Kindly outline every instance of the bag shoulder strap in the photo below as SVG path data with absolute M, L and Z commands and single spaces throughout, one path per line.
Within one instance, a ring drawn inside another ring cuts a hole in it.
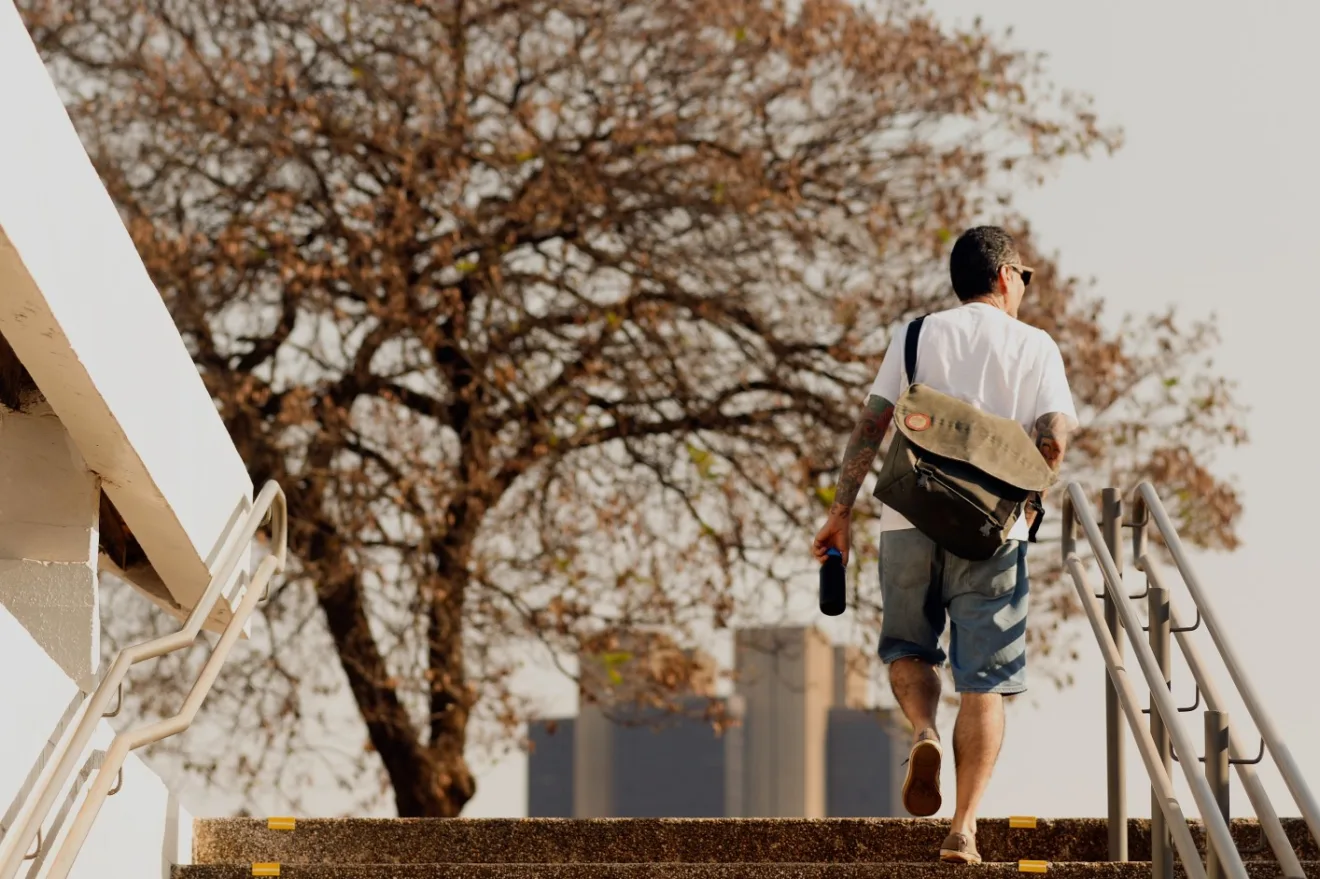
M 921 329 L 926 316 L 924 315 L 913 320 L 908 327 L 905 340 L 905 366 L 908 383 L 911 384 L 915 382 L 918 346 Z

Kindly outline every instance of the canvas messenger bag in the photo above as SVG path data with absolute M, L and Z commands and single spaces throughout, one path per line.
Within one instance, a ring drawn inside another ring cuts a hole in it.
M 923 317 L 911 322 L 905 340 L 905 363 L 909 385 L 895 404 L 894 421 L 896 429 L 874 491 L 876 498 L 902 515 L 948 553 L 973 561 L 989 559 L 1002 547 L 1033 493 L 1044 493 L 1055 477 L 1025 429 L 1015 420 L 986 413 L 967 403 L 916 382 L 916 353 Z M 1032 533 L 1039 526 L 1042 510 L 1038 507 Z

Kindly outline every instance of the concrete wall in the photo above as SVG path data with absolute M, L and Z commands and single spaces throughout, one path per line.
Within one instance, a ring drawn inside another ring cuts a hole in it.
M 177 603 L 190 610 L 206 585 L 220 545 L 252 494 L 251 481 L 179 334 L 78 137 L 11 0 L 0 0 L 0 130 L 11 133 L 0 142 L 0 329 L 76 443 Z M 220 607 L 216 619 L 227 619 L 228 607 Z
M 42 403 L 26 412 L 16 413 L 0 409 L 0 604 L 7 608 L 66 674 L 90 692 L 100 655 L 100 617 L 97 568 L 99 483 L 49 405 Z
M 72 875 L 73 879 L 151 879 L 168 876 L 169 864 L 191 862 L 191 818 L 168 791 L 161 779 L 135 755 L 125 765 L 122 790 L 107 801 L 88 839 Z M 13 815 L 11 805 L 17 801 L 79 689 L 6 609 L 0 609 L 0 735 L 0 815 Z M 99 751 L 108 746 L 114 732 L 104 720 L 91 746 Z M 18 873 L 35 879 L 40 860 Z M 72 801 L 65 824 L 70 823 L 81 801 L 80 797 Z M 61 810 L 58 806 L 51 818 L 58 818 Z M 46 852 L 49 858 L 52 847 L 48 842 Z
M 0 131 L 0 256 L 0 333 L 34 380 L 45 402 L 18 414 L 5 412 L 0 424 L 0 753 L 0 823 L 7 825 L 70 714 L 80 687 L 91 688 L 97 669 L 99 626 L 97 564 L 99 492 L 104 491 L 150 559 L 150 569 L 127 577 L 165 609 L 180 616 L 193 608 L 234 537 L 234 527 L 251 504 L 253 485 L 175 325 L 93 167 L 12 2 L 0 0 Z M 122 787 L 103 807 L 72 875 L 110 879 L 168 876 L 169 865 L 189 859 L 191 821 L 149 767 L 133 756 L 125 766 Z M 36 879 L 80 800 L 76 780 L 48 824 L 45 852 L 19 874 Z M 222 600 L 208 622 L 213 631 L 229 620 L 229 607 Z M 91 747 L 106 748 L 114 732 L 103 720 Z M 246 551 L 230 583 L 247 576 Z

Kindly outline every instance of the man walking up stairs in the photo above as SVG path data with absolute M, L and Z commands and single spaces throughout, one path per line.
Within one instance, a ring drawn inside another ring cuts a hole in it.
M 936 815 L 942 804 L 940 781 L 944 750 L 935 722 L 941 692 L 937 669 L 948 661 L 961 701 L 955 731 L 957 799 L 949 834 L 938 849 L 942 861 L 978 864 L 976 813 L 1000 751 L 1004 729 L 1003 699 L 1026 690 L 1026 621 L 1029 597 L 1027 546 L 1041 515 L 1038 495 L 1026 505 L 1001 502 L 988 508 L 1012 510 L 994 547 L 977 557 L 960 548 L 964 522 L 939 505 L 959 493 L 920 471 L 907 494 L 885 495 L 880 487 L 894 488 L 902 462 L 893 455 L 903 437 L 897 433 L 876 493 L 887 501 L 880 518 L 880 589 L 885 610 L 879 648 L 897 703 L 915 731 L 902 800 L 910 815 Z M 1076 426 L 1076 414 L 1058 345 L 1043 331 L 1016 320 L 1032 274 L 1008 233 L 997 227 L 979 227 L 965 231 L 952 248 L 949 271 L 959 307 L 914 320 L 893 338 L 846 450 L 829 518 L 814 540 L 813 552 L 821 564 L 831 548 L 848 560 L 852 506 L 896 411 L 903 412 L 911 391 L 925 387 L 937 409 L 910 411 L 896 422 L 903 434 L 965 443 L 982 428 L 1009 432 L 988 436 L 1003 449 L 1025 446 L 1017 461 L 1036 457 L 1026 432 L 1034 433 L 1044 485 L 1061 464 L 1068 432 Z M 948 652 L 940 645 L 947 619 L 950 631 Z M 986 537 L 996 530 L 996 521 L 985 521 Z M 986 416 L 998 417 L 999 424 L 974 422 Z M 970 452 L 995 458 L 983 448 Z

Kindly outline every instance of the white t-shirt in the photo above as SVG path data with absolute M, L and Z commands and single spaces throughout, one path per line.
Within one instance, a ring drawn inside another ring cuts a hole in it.
M 1046 332 L 1016 320 L 1003 311 L 985 303 L 970 303 L 928 316 L 922 326 L 917 351 L 917 380 L 922 384 L 975 406 L 980 410 L 1018 421 L 1030 434 L 1041 415 L 1060 413 L 1076 425 L 1077 418 L 1059 347 Z M 894 403 L 912 380 L 903 374 L 907 324 L 893 339 L 870 393 Z M 914 528 L 902 515 L 887 507 L 882 510 L 880 522 L 881 531 Z M 1026 541 L 1029 530 L 1025 515 L 1016 523 L 1007 538 Z

